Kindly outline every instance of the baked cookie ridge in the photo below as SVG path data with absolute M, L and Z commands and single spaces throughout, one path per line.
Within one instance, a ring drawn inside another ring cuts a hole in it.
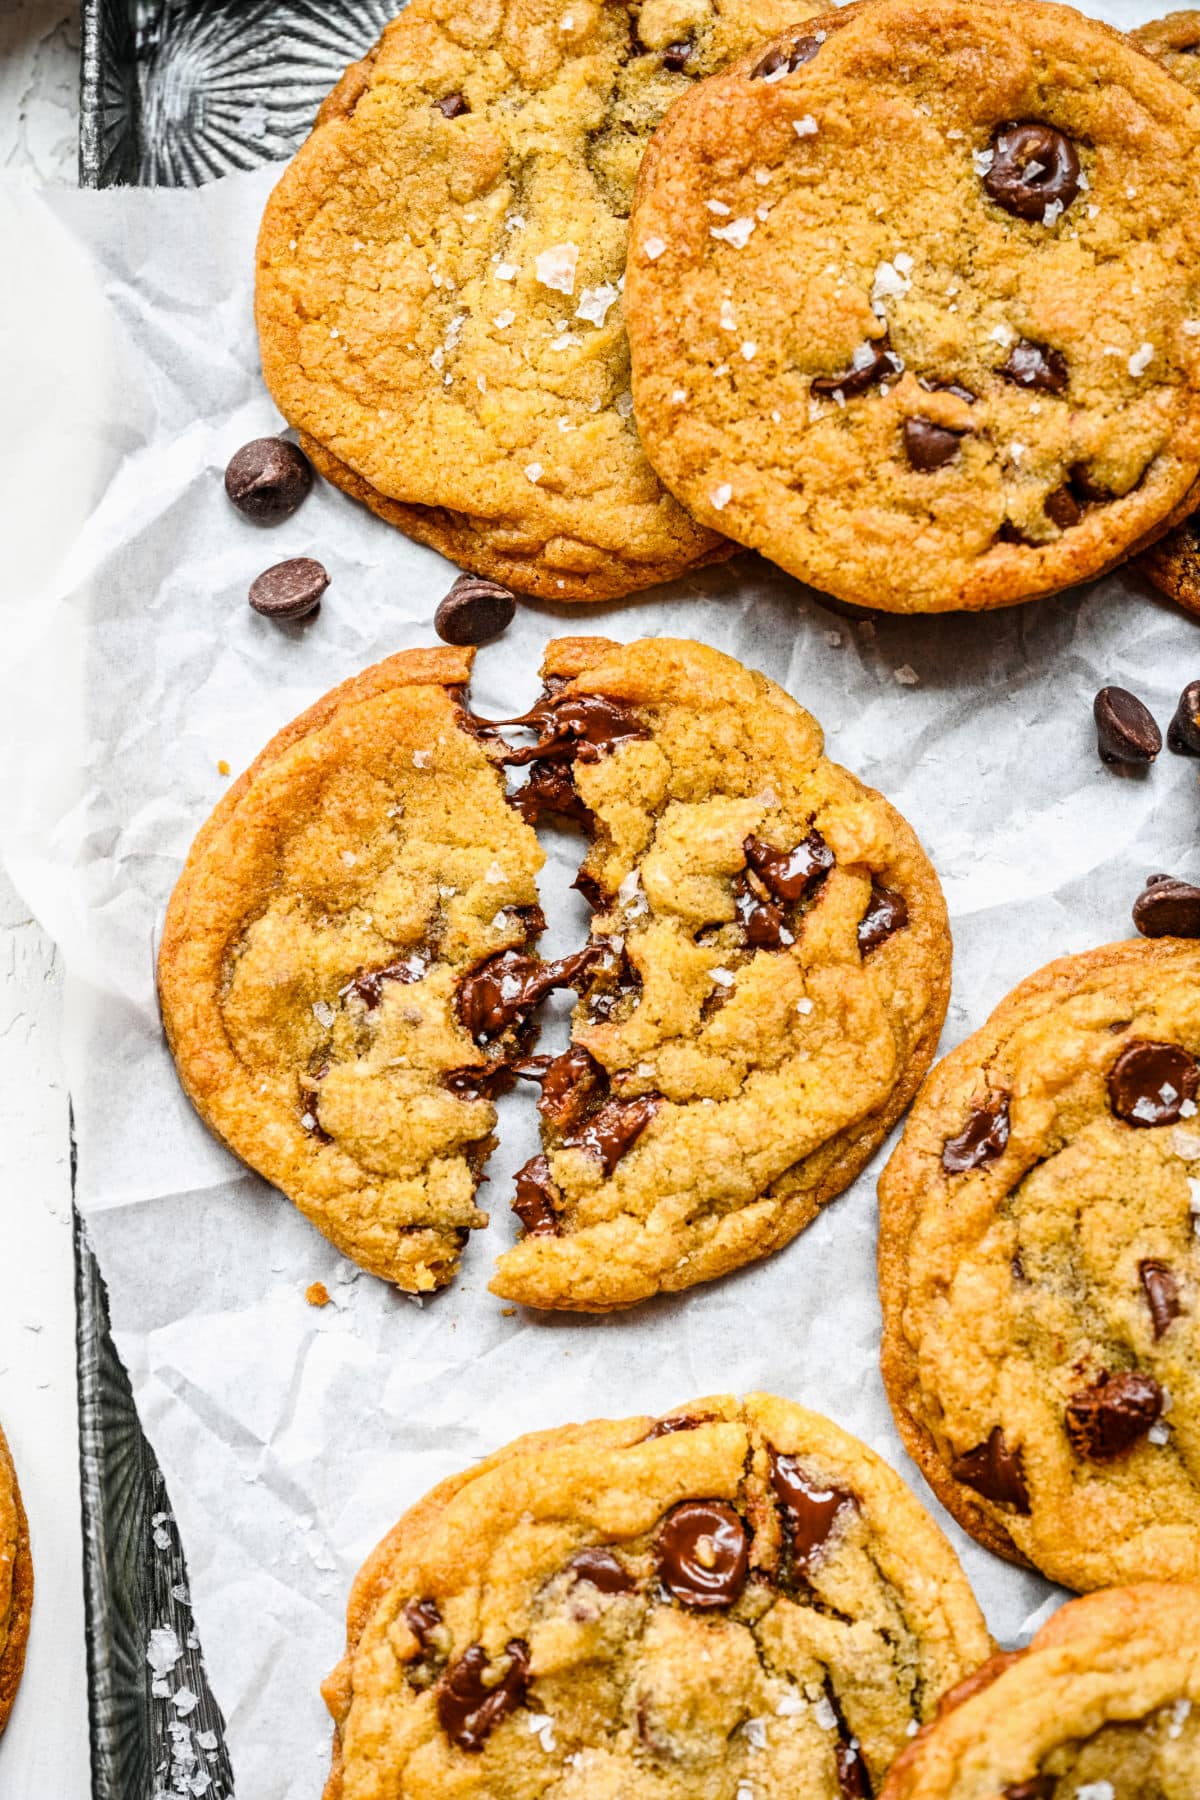
M 2 1430 L 0 1430 L 0 1735 L 8 1722 L 22 1674 L 30 1625 L 33 1594 L 33 1571 L 28 1526 L 12 1457 Z

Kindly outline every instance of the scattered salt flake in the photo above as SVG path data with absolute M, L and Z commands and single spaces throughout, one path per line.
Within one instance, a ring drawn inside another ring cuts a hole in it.
M 735 1800 L 754 1800 L 754 1790 L 752 1784 L 742 1777 L 738 1782 L 735 1794 Z
M 688 393 L 686 389 L 680 388 L 672 390 L 671 399 L 672 403 L 677 405 L 684 404 L 688 398 Z
M 990 148 L 983 150 L 977 150 L 971 153 L 976 174 L 982 177 L 991 170 L 994 159 L 994 151 Z
M 507 880 L 506 872 L 498 860 L 493 860 L 484 874 L 484 879 L 487 883 L 495 885 L 501 884 Z
M 920 1729 L 919 1721 L 911 1718 L 906 1727 L 906 1735 L 910 1738 L 915 1737 L 918 1733 Z
M 303 1129 L 311 1132 L 316 1129 L 317 1121 L 313 1114 L 306 1111 L 301 1117 L 300 1121 Z M 160 1549 L 167 1547 L 165 1543 L 159 1545 Z M 164 1533 L 164 1540 L 167 1535 Z
M 603 327 L 607 313 L 619 298 L 619 289 L 611 283 L 605 283 L 592 287 L 585 287 L 581 292 L 579 304 L 576 310 L 576 316 L 598 327 Z
M 811 998 L 805 996 L 796 1003 L 796 1010 L 803 1015 L 807 1016 L 813 1012 L 814 1008 L 814 1003 Z
M 434 369 L 440 371 L 444 364 L 445 352 L 443 347 L 439 345 L 432 354 L 430 360 Z
M 578 255 L 578 248 L 572 241 L 551 246 L 536 255 L 535 262 L 536 278 L 540 284 L 554 291 L 569 295 L 573 293 Z
M 1188 1176 L 1187 1179 L 1189 1191 L 1189 1210 L 1194 1214 L 1200 1215 L 1200 1178 Z
M 575 334 L 568 332 L 564 332 L 551 341 L 549 347 L 552 351 L 560 352 L 570 347 L 579 345 L 582 340 Z
M 334 327 L 330 329 L 329 335 L 331 339 L 336 339 L 340 337 L 340 332 L 338 328 Z
M 838 1729 L 838 1721 L 836 1711 L 827 1696 L 823 1695 L 813 1706 L 813 1715 L 817 1722 L 823 1729 L 830 1730 Z
M 801 1695 L 794 1693 L 786 1693 L 778 1701 L 775 1708 L 776 1716 L 785 1717 L 796 1717 L 805 1714 L 808 1710 L 808 1704 Z
M 633 410 L 633 401 L 632 394 L 627 391 L 617 395 L 614 405 L 619 416 L 626 419 L 632 416 Z
M 574 25 L 574 19 L 572 13 L 567 13 L 560 19 L 559 28 L 560 31 L 569 31 L 573 29 Z
M 960 129 L 949 129 L 946 133 L 947 139 L 954 141 L 961 140 L 964 134 Z
M 901 298 L 908 293 L 911 284 L 900 264 L 900 257 L 892 261 L 883 260 L 876 266 L 871 295 L 871 303 L 877 314 L 887 300 Z
M 207 1751 L 216 1751 L 219 1747 L 219 1741 L 216 1733 L 209 1730 L 196 1732 L 195 1740 L 200 1749 Z
M 731 331 L 736 330 L 737 326 L 736 312 L 730 299 L 726 298 L 722 301 L 719 316 L 720 329 Z
M 178 1637 L 171 1627 L 159 1627 L 150 1630 L 146 1660 L 156 1678 L 163 1679 L 170 1673 L 181 1658 L 183 1653 Z
M 729 374 L 729 363 L 723 362 L 713 369 L 713 373 L 714 377 L 722 377 Z
M 322 1000 L 318 1000 L 312 1004 L 311 1010 L 314 1016 L 323 1027 L 328 1028 L 332 1026 L 336 1017 L 335 1009 L 328 1003 Z
M 756 1750 L 766 1749 L 768 1744 L 767 1723 L 765 1719 L 759 1718 L 749 1718 L 744 1725 L 745 1735 L 752 1748 Z
M 496 913 L 490 922 L 490 929 L 495 930 L 506 930 L 510 923 L 509 915 L 506 910 L 501 910 Z
M 520 273 L 518 266 L 507 262 L 500 262 L 493 271 L 494 279 L 504 282 L 513 282 Z
M 557 428 L 560 433 L 565 434 L 577 429 L 569 418 L 564 416 L 558 418 L 556 422 Z
M 656 235 L 650 235 L 643 242 L 643 252 L 647 259 L 654 261 L 661 257 L 667 247 L 665 241 Z
M 747 340 L 742 343 L 741 348 L 741 355 L 747 361 L 752 361 L 757 352 L 757 345 L 754 341 Z
M 1149 1442 L 1159 1447 L 1169 1444 L 1171 1434 L 1170 1429 L 1166 1422 L 1160 1419 L 1151 1426 L 1147 1434 Z
M 176 1691 L 173 1697 L 173 1704 L 181 1717 L 187 1717 L 193 1712 L 199 1703 L 198 1697 L 185 1685 Z
M 535 461 L 525 466 L 524 472 L 527 478 L 531 483 L 536 484 L 540 479 L 544 472 L 543 465 Z
M 1115 1790 L 1113 1784 L 1105 1779 L 1087 1783 L 1075 1789 L 1075 1800 L 1115 1800 Z
M 478 391 L 482 394 L 486 394 L 487 389 L 486 378 L 483 374 L 478 374 L 476 378 L 476 383 Z
M 910 665 L 906 664 L 896 668 L 893 672 L 894 679 L 900 686 L 917 686 L 920 679 L 916 671 Z
M 765 222 L 769 219 L 771 210 L 766 204 L 760 204 L 755 210 L 755 217 L 760 222 Z
M 766 84 L 773 84 L 785 78 L 791 71 L 785 59 L 778 67 L 770 70 L 759 78 Z
M 716 215 L 726 217 L 730 216 L 732 209 L 722 201 L 711 199 L 705 202 L 707 210 Z
M 1042 222 L 1047 227 L 1052 226 L 1065 210 L 1063 202 L 1059 200 L 1055 200 L 1048 203 L 1044 209 Z
M 772 172 L 764 167 L 759 167 L 754 170 L 754 179 L 757 185 L 763 186 L 768 185 L 772 178 Z
M 815 118 L 811 115 L 806 115 L 792 121 L 793 128 L 799 138 L 806 138 L 816 135 L 819 129 Z
M 1197 1110 L 1196 1101 L 1185 1099 L 1180 1104 L 1179 1110 L 1182 1117 L 1189 1118 L 1196 1116 Z
M 833 648 L 840 647 L 843 641 L 841 632 L 837 630 L 829 630 L 824 633 L 826 643 Z
M 617 897 L 620 902 L 625 905 L 629 904 L 637 894 L 640 886 L 640 872 L 635 868 L 624 877 L 619 885 L 617 892 Z
M 1098 204 L 1091 203 L 1087 206 L 1086 210 L 1087 216 L 1090 220 L 1094 220 L 1099 214 L 1101 209 Z
M 1200 336 L 1200 319 L 1186 319 L 1182 321 L 1181 328 L 1184 334 L 1188 336 Z
M 733 972 L 723 967 L 710 970 L 710 978 L 714 984 L 727 988 L 732 987 L 736 981 Z
M 530 1713 L 526 1719 L 527 1728 L 531 1735 L 536 1735 L 539 1739 L 542 1749 L 548 1753 L 553 1752 L 556 1747 L 554 1735 L 554 1721 L 552 1715 L 539 1713 Z
M 1181 1736 L 1184 1726 L 1191 1712 L 1192 1704 L 1188 1698 L 1181 1698 L 1175 1702 L 1171 1708 L 1171 1716 L 1167 1729 L 1167 1737 L 1175 1741 Z
M 414 767 L 421 768 L 429 767 L 433 755 L 430 751 L 418 749 L 412 753 L 412 761 Z
M 738 249 L 744 247 L 755 228 L 755 221 L 753 217 L 746 216 L 733 219 L 727 226 L 710 228 L 710 237 L 725 242 Z
M 1019 441 L 1013 440 L 1009 447 L 1009 454 L 1013 463 L 1018 466 L 1027 453 L 1027 447 Z
M 1008 347 L 1013 341 L 1014 334 L 1006 324 L 998 324 L 988 334 L 989 340 L 997 343 L 1002 347 Z
M 732 486 L 728 483 L 721 483 L 711 491 L 709 497 L 711 503 L 716 510 L 721 511 L 727 506 L 732 497 Z
M 1154 357 L 1155 351 L 1153 344 L 1149 342 L 1143 342 L 1136 351 L 1129 357 L 1127 365 L 1129 374 L 1137 379 L 1144 375 Z
M 515 318 L 515 312 L 506 309 L 495 316 L 494 323 L 498 329 L 504 330 L 514 322 Z

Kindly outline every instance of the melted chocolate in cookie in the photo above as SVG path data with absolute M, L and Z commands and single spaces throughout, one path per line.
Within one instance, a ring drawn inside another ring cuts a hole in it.
M 608 1089 L 607 1075 L 602 1067 L 582 1045 L 575 1045 L 547 1063 L 540 1077 L 542 1087 L 537 1109 L 553 1128 L 568 1133 L 579 1124 L 588 1110 Z
M 1063 393 L 1068 386 L 1069 372 L 1065 356 L 1054 348 L 1023 339 L 1013 346 L 1005 363 L 998 371 L 1003 378 L 1022 388 L 1055 394 Z
M 1043 512 L 1059 529 L 1064 531 L 1078 524 L 1083 515 L 1082 509 L 1069 486 L 1065 485 L 1048 494 L 1043 503 Z
M 1040 1776 L 1029 1780 L 1010 1785 L 1004 1789 L 1004 1800 L 1054 1800 L 1057 1784 L 1056 1778 L 1052 1776 Z
M 1002 1427 L 995 1426 L 984 1444 L 953 1458 L 951 1464 L 952 1477 L 997 1504 L 1012 1507 L 1017 1513 L 1027 1516 L 1030 1512 L 1030 1498 L 1023 1471 L 1021 1451 L 1009 1449 Z
M 423 1651 L 429 1647 L 433 1633 L 442 1622 L 442 1616 L 437 1601 L 431 1598 L 415 1598 L 407 1603 L 404 1609 L 404 1620 Z
M 686 1415 L 658 1420 L 642 1441 L 649 1441 L 677 1433 L 693 1430 L 704 1424 L 715 1421 L 716 1415 L 706 1414 L 702 1415 Z
M 412 983 L 420 981 L 428 973 L 429 961 L 418 953 L 413 953 L 379 969 L 360 973 L 340 992 L 358 999 L 369 1011 L 377 1008 L 382 1000 L 385 982 Z
M 560 1235 L 560 1226 L 557 1208 L 561 1201 L 561 1195 L 552 1180 L 547 1157 L 537 1154 L 517 1171 L 515 1177 L 515 1196 L 510 1206 L 524 1227 L 525 1235 L 531 1237 Z
M 770 1454 L 772 1487 L 782 1510 L 786 1534 L 795 1566 L 804 1570 L 828 1539 L 843 1508 L 856 1505 L 855 1497 L 847 1490 L 823 1486 L 806 1475 L 795 1458 L 772 1450 Z
M 833 398 L 839 395 L 844 399 L 858 396 L 868 391 L 871 386 L 894 377 L 903 372 L 903 360 L 891 350 L 886 336 L 880 339 L 864 343 L 856 354 L 850 369 L 838 375 L 813 378 L 809 385 L 812 395 L 818 398 Z
M 1008 1141 L 1010 1133 L 1009 1096 L 1005 1092 L 995 1097 L 988 1106 L 973 1109 L 963 1130 L 957 1137 L 945 1141 L 941 1157 L 942 1167 L 949 1173 L 962 1173 L 987 1164 L 1001 1155 Z
M 1137 1370 L 1113 1374 L 1106 1371 L 1090 1386 L 1072 1395 L 1066 1405 L 1065 1429 L 1072 1447 L 1080 1458 L 1099 1464 L 1115 1461 L 1130 1451 L 1148 1432 L 1163 1413 L 1163 1392 L 1157 1380 Z
M 795 902 L 805 898 L 834 866 L 834 856 L 821 834 L 814 830 L 790 851 L 780 850 L 752 835 L 744 840 L 743 849 L 748 865 L 776 899 Z
M 539 760 L 531 765 L 529 778 L 512 799 L 528 824 L 535 825 L 544 812 L 579 823 L 589 834 L 595 827 L 594 816 L 578 795 L 569 768 L 565 763 Z
M 568 1563 L 567 1568 L 576 1581 L 585 1581 L 603 1594 L 621 1594 L 634 1592 L 637 1588 L 635 1580 L 611 1551 L 601 1546 L 583 1548 Z
M 459 986 L 458 1010 L 461 1021 L 475 1042 L 482 1046 L 525 1018 L 529 1011 L 555 989 L 578 986 L 585 974 L 604 956 L 604 945 L 594 943 L 567 957 L 547 962 L 513 949 L 499 952 L 478 966 Z
M 903 895 L 873 880 L 869 904 L 857 928 L 857 939 L 860 952 L 864 955 L 877 948 L 909 922 L 907 904 Z
M 647 1094 L 629 1098 L 614 1098 L 607 1101 L 576 1131 L 564 1137 L 564 1146 L 581 1148 L 599 1158 L 606 1177 L 611 1176 L 618 1162 L 631 1148 L 651 1121 L 662 1102 L 662 1095 Z
M 783 948 L 795 941 L 794 934 L 786 927 L 784 909 L 775 902 L 759 894 L 748 877 L 743 877 L 734 882 L 734 896 L 736 915 L 745 932 L 747 943 L 755 948 L 774 950 Z
M 627 705 L 598 694 L 559 695 L 553 692 L 534 704 L 528 713 L 500 724 L 529 726 L 539 731 L 537 742 L 522 749 L 509 749 L 498 759 L 506 765 L 519 766 L 540 760 L 595 762 L 622 742 L 649 737 L 649 732 Z
M 1075 146 L 1063 132 L 1043 122 L 1026 122 L 1003 125 L 994 132 L 991 140 L 992 162 L 982 180 L 986 192 L 996 203 L 1015 216 L 1030 220 L 1043 220 L 1047 208 L 1057 205 L 1062 210 L 1070 206 L 1080 189 L 1080 161 Z
M 946 428 L 926 418 L 912 417 L 904 421 L 902 433 L 904 448 L 909 465 L 918 472 L 931 472 L 948 464 L 958 455 L 963 433 Z
M 438 1687 L 436 1706 L 439 1721 L 446 1735 L 458 1748 L 471 1753 L 481 1752 L 491 1732 L 499 1722 L 523 1703 L 528 1682 L 530 1662 L 528 1645 L 521 1639 L 511 1639 L 506 1647 L 507 1665 L 499 1679 L 491 1682 L 484 1679 L 493 1671 L 487 1653 L 481 1645 L 474 1645 L 447 1671 Z
M 841 1739 L 835 1749 L 835 1761 L 840 1793 L 844 1800 L 872 1800 L 872 1790 L 867 1770 L 857 1740 Z
M 1108 1087 L 1110 1103 L 1115 1114 L 1132 1126 L 1146 1128 L 1172 1123 L 1181 1118 L 1185 1103 L 1194 1101 L 1200 1086 L 1200 1069 L 1195 1058 L 1178 1045 L 1144 1040 L 1130 1043 L 1118 1058 L 1109 1074 Z
M 793 43 L 773 48 L 750 71 L 749 80 L 780 78 L 815 58 L 819 51 L 825 34 L 818 35 L 803 35 L 796 38 Z
M 1182 1311 L 1177 1277 L 1169 1265 L 1161 1260 L 1146 1259 L 1139 1262 L 1139 1278 L 1151 1313 L 1156 1341 L 1162 1338 Z
M 710 1500 L 683 1501 L 668 1514 L 659 1529 L 655 1545 L 660 1578 L 669 1595 L 697 1609 L 728 1608 L 741 1596 L 748 1572 L 748 1533 L 740 1517 L 728 1503 Z

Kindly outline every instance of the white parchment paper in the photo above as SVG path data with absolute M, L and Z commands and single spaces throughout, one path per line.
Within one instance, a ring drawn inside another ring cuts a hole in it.
M 511 1173 L 535 1145 L 533 1094 L 507 1097 L 484 1203 L 494 1214 L 449 1292 L 419 1307 L 341 1261 L 295 1210 L 223 1152 L 181 1098 L 159 1028 L 151 970 L 160 917 L 193 835 L 225 787 L 218 759 L 240 771 L 273 731 L 333 684 L 388 652 L 433 641 L 432 612 L 453 571 L 327 487 L 269 533 L 240 520 L 221 492 L 225 460 L 246 438 L 281 427 L 260 383 L 250 304 L 253 235 L 272 174 L 267 171 L 197 192 L 0 193 L 7 263 L 0 327 L 7 414 L 0 455 L 9 573 L 2 682 L 0 844 L 10 874 L 62 948 L 69 975 L 66 1049 L 79 1138 L 79 1201 L 108 1281 L 117 1340 L 165 1474 L 189 1559 L 193 1604 L 243 1800 L 313 1800 L 326 1772 L 327 1724 L 317 1685 L 340 1653 L 347 1586 L 373 1542 L 434 1482 L 519 1432 L 574 1418 L 662 1409 L 703 1392 L 767 1388 L 824 1410 L 899 1466 L 954 1538 L 999 1639 L 1020 1640 L 1057 1596 L 962 1538 L 901 1455 L 877 1372 L 874 1167 L 781 1255 L 725 1281 L 606 1320 L 513 1313 L 485 1292 L 492 1258 L 511 1237 Z M 941 875 L 953 918 L 957 959 L 945 1048 L 972 1030 L 1015 982 L 1052 956 L 1131 934 L 1128 910 L 1147 872 L 1200 876 L 1196 764 L 1165 754 L 1147 775 L 1120 774 L 1098 763 L 1089 711 L 1096 687 L 1114 679 L 1142 694 L 1165 726 L 1184 680 L 1200 675 L 1200 629 L 1131 576 L 992 616 L 849 623 L 769 565 L 747 557 L 625 604 L 573 610 L 527 604 L 505 639 L 481 652 L 473 695 L 481 712 L 507 716 L 534 698 L 541 646 L 561 630 L 694 636 L 767 671 L 821 718 L 832 754 L 886 793 L 916 826 Z M 318 618 L 283 629 L 249 612 L 247 582 L 268 563 L 303 552 L 323 559 L 333 578 Z M 587 909 L 569 891 L 579 839 L 548 831 L 548 954 L 583 941 Z M 317 1312 L 303 1298 L 310 1281 L 324 1280 L 335 1303 Z M 562 1042 L 561 1006 L 546 1041 Z

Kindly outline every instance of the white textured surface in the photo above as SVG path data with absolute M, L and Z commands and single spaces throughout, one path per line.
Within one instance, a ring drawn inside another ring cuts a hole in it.
M 74 1348 L 73 1272 L 70 1233 L 68 1102 L 58 1045 L 63 997 L 56 950 L 0 873 L 0 1266 L 5 1276 L 0 1311 L 0 1416 L 17 1458 L 32 1530 L 37 1583 L 33 1629 L 25 1682 L 0 1750 L 0 1792 L 6 1800 L 81 1800 L 89 1787 Z M 19 180 L 75 180 L 78 29 L 74 8 L 56 0 L 0 0 L 0 173 Z M 8 608 L 20 595 L 7 581 L 0 588 L 0 604 Z

